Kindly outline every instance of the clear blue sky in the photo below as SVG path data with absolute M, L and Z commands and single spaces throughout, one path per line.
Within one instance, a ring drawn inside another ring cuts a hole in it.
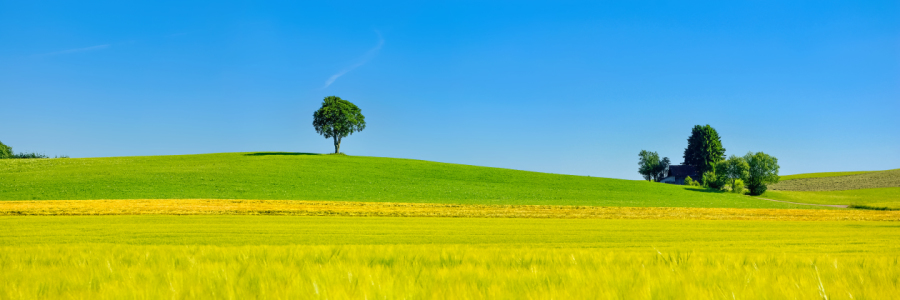
M 334 145 L 313 131 L 312 115 L 325 96 L 336 95 L 358 104 L 367 118 L 368 129 L 345 139 L 341 150 L 351 155 L 397 157 L 558 173 L 637 179 L 637 153 L 643 149 L 656 151 L 680 164 L 691 126 L 708 123 L 719 131 L 728 155 L 760 150 L 778 157 L 782 174 L 900 168 L 900 1 L 851 1 L 567 2 L 340 2 L 308 1 L 286 2 L 254 1 L 239 2 L 129 1 L 0 1 L 0 140 L 17 150 L 76 157 L 153 155 L 248 151 L 331 152 Z

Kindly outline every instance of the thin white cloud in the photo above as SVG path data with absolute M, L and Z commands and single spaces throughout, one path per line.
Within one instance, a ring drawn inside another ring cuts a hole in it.
M 80 52 L 91 51 L 105 49 L 111 46 L 110 44 L 105 44 L 103 45 L 98 45 L 89 47 L 81 48 L 71 49 L 60 51 L 49 53 L 41 54 L 36 55 L 38 56 L 48 56 L 66 54 Z
M 326 81 L 324 86 L 322 87 L 323 89 L 328 87 L 335 81 L 340 77 L 356 68 L 360 67 L 366 63 L 377 54 L 377 53 L 382 47 L 385 41 L 379 31 L 375 31 L 378 36 L 379 40 L 378 44 L 373 48 L 368 51 L 362 56 L 358 59 L 356 63 L 338 72 L 333 75 Z

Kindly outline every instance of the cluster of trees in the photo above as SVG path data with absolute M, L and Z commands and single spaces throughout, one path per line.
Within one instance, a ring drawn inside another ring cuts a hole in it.
M 765 192 L 768 184 L 777 183 L 779 179 L 777 158 L 761 152 L 750 152 L 742 157 L 732 155 L 726 159 L 725 154 L 725 149 L 722 145 L 721 139 L 716 130 L 709 125 L 696 125 L 693 129 L 683 156 L 685 165 L 693 166 L 701 176 L 699 182 L 687 177 L 684 184 L 692 184 L 696 182 L 708 188 L 721 189 L 729 189 L 734 192 L 742 193 L 745 186 L 751 195 L 759 195 Z M 669 158 L 659 159 L 658 153 L 642 150 L 639 155 L 639 172 L 646 180 L 659 181 L 667 176 L 669 167 Z
M 0 142 L 0 159 L 2 159 L 11 158 L 13 155 L 12 148 Z
M 717 189 L 729 188 L 734 192 L 742 192 L 745 186 L 751 195 L 759 195 L 765 192 L 768 184 L 776 183 L 780 180 L 778 175 L 779 167 L 776 158 L 763 152 L 749 152 L 741 158 L 734 155 L 725 160 L 725 149 L 721 143 L 721 139 L 716 130 L 708 124 L 704 126 L 697 125 L 692 129 L 692 133 L 688 140 L 688 146 L 685 150 L 684 155 L 685 164 L 694 166 L 702 176 L 701 183 L 707 187 Z
M 639 164 L 639 172 L 645 179 L 645 180 L 658 182 L 667 176 L 669 170 L 670 162 L 669 158 L 665 157 L 660 159 L 658 153 L 642 150 L 639 155 L 640 159 Z
M 17 153 L 19 154 L 14 153 L 11 147 L 0 142 L 0 159 L 29 158 L 49 158 L 49 156 L 43 154 L 35 153 Z M 69 156 L 58 156 L 55 158 L 66 158 Z

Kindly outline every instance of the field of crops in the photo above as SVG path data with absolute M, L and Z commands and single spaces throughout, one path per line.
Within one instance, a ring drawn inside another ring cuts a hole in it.
M 770 190 L 761 197 L 791 202 L 836 205 L 848 205 L 859 208 L 900 210 L 900 169 L 884 171 L 856 172 L 819 173 L 802 174 L 785 177 L 798 179 L 785 180 L 770 186 Z
M 0 200 L 157 199 L 259 199 L 468 204 L 617 206 L 622 207 L 698 207 L 721 208 L 805 208 L 809 207 L 760 200 L 729 193 L 714 193 L 694 188 L 642 181 L 553 174 L 392 158 L 321 155 L 307 155 L 295 153 L 223 153 L 196 155 L 95 158 L 0 160 L 0 173 L 5 175 L 0 182 Z
M 374 216 L 419 217 L 516 218 L 618 219 L 680 219 L 703 220 L 791 220 L 824 221 L 845 220 L 868 221 L 900 221 L 900 211 L 844 210 L 830 209 L 766 209 L 700 208 L 607 207 L 575 206 L 485 205 L 366 202 L 303 201 L 289 200 L 229 200 L 207 199 L 151 200 L 140 199 L 136 200 L 57 200 L 35 201 L 0 201 L 0 215 L 36 215 L 45 216 L 68 215 L 276 215 L 299 216 Z
M 300 298 L 327 299 L 343 298 L 384 299 L 489 298 L 587 298 L 668 299 L 689 296 L 693 299 L 749 298 L 790 299 L 889 299 L 900 291 L 900 226 L 896 222 L 623 220 L 350 217 L 232 216 L 26 216 L 0 218 L 0 270 L 0 299 L 58 298 L 101 299 L 144 298 L 264 298 L 277 299 Z
M 875 172 L 868 172 L 860 174 L 839 176 L 819 177 L 803 178 L 799 179 L 785 180 L 770 186 L 770 190 L 789 191 L 833 191 L 863 189 L 895 187 L 900 187 L 900 169 Z
M 853 175 L 862 174 L 874 172 L 880 172 L 878 171 L 849 171 L 845 172 L 826 172 L 808 173 L 785 175 L 779 176 L 782 181 L 788 180 L 808 178 L 812 178 L 831 177 Z
M 0 297 L 7 299 L 46 298 L 121 299 L 139 298 L 156 299 L 209 298 L 222 299 L 448 299 L 667 299 L 724 299 L 889 299 L 896 295 L 900 264 L 896 256 L 866 256 L 775 254 L 721 254 L 685 252 L 636 253 L 577 248 L 520 248 L 453 246 L 273 246 L 223 247 L 208 246 L 50 247 L 0 248 L 0 264 L 6 268 L 0 276 Z
M 441 299 L 452 298 L 547 299 L 591 298 L 634 299 L 891 299 L 900 291 L 900 211 L 839 209 L 778 203 L 741 195 L 648 182 L 550 174 L 399 159 L 278 153 L 227 153 L 221 154 L 149 157 L 13 160 L 1 162 L 0 207 L 0 299 L 67 298 L 71 299 L 190 298 L 266 299 Z M 840 204 L 896 202 L 899 187 L 820 192 L 771 190 L 763 197 L 806 203 Z M 784 182 L 840 179 L 858 186 L 854 176 L 892 175 L 889 171 L 834 177 L 809 176 Z

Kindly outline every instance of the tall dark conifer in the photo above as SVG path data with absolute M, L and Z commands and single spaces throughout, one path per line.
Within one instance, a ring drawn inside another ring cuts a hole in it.
M 700 174 L 713 170 L 716 162 L 725 159 L 725 148 L 722 147 L 721 140 L 716 130 L 707 124 L 706 126 L 696 125 L 693 127 L 691 135 L 688 140 L 688 145 L 684 152 L 684 164 L 694 166 Z

